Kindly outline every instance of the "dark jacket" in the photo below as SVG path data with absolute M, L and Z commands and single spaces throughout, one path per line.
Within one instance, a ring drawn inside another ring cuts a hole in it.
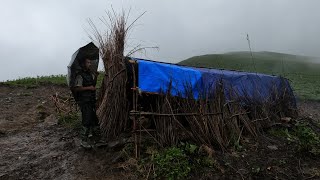
M 77 96 L 76 101 L 78 101 L 80 103 L 91 102 L 95 102 L 96 100 L 96 91 L 86 90 L 87 91 L 83 91 L 77 92 Z M 93 76 L 90 71 L 82 71 L 78 73 L 82 78 L 82 85 L 83 87 L 94 86 L 96 85 Z

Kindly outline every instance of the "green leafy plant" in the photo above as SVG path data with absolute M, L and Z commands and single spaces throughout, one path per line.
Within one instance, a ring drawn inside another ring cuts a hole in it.
M 195 154 L 195 153 L 198 148 L 198 146 L 193 144 L 191 144 L 187 142 L 186 143 L 182 142 L 180 144 L 180 149 L 181 149 L 188 154 Z
M 261 172 L 261 168 L 259 166 L 255 166 L 251 168 L 251 173 L 255 174 L 259 174 Z
M 287 161 L 283 159 L 281 159 L 280 161 L 279 159 L 279 164 L 282 165 L 286 165 L 287 163 Z
M 269 132 L 272 135 L 277 137 L 284 138 L 291 142 L 295 141 L 297 138 L 291 134 L 287 128 L 272 128 L 274 129 L 270 129 Z
M 298 151 L 310 153 L 314 155 L 320 155 L 320 136 L 311 129 L 307 124 L 301 123 L 297 123 L 295 127 L 291 130 L 290 131 L 286 128 L 276 128 L 269 130 L 270 134 L 275 136 L 287 139 L 289 142 L 293 142 L 298 143 Z
M 161 178 L 163 177 L 167 179 L 181 179 L 185 178 L 189 174 L 191 170 L 191 166 L 189 163 L 189 159 L 183 150 L 179 148 L 175 147 L 170 147 L 159 153 L 156 153 L 153 160 L 155 165 L 155 177 L 157 178 Z
M 237 141 L 235 141 L 233 147 L 234 145 L 234 149 L 239 152 L 241 152 L 243 150 L 243 146 L 240 144 L 239 140 Z
M 320 155 L 320 136 L 314 132 L 311 128 L 307 126 L 302 124 L 303 125 L 298 125 L 294 130 L 294 134 L 298 137 L 299 149 L 300 151 L 304 152 L 308 152 L 314 155 Z

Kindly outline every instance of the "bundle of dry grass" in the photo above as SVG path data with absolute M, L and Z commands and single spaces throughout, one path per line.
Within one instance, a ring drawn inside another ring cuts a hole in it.
M 275 84 L 270 85 L 269 90 L 270 93 L 269 96 L 261 101 L 261 97 L 260 94 L 262 93 L 256 90 L 254 98 L 246 94 L 243 96 L 241 96 L 241 100 L 247 105 L 244 107 L 250 111 L 250 118 L 260 122 L 256 125 L 259 125 L 259 129 L 269 127 L 275 124 L 280 122 L 281 118 L 288 117 L 297 117 L 297 109 L 294 95 L 291 93 L 292 91 L 287 84 L 288 83 L 285 79 L 281 77 L 281 83 L 277 85 Z M 234 93 L 233 99 L 239 100 L 240 98 L 238 94 Z
M 164 117 L 162 116 L 154 116 L 153 119 L 155 123 L 156 137 L 155 137 L 162 146 L 175 145 L 181 140 L 191 140 L 197 144 L 204 145 L 214 148 L 218 146 L 223 150 L 227 150 L 228 146 L 240 140 L 244 131 L 254 137 L 257 137 L 257 130 L 254 121 L 251 121 L 248 116 L 248 112 L 237 103 L 233 102 L 226 102 L 224 91 L 222 86 L 216 86 L 215 90 L 211 92 L 203 92 L 198 100 L 195 100 L 192 91 L 186 91 L 187 97 L 172 97 L 168 92 L 165 97 L 160 98 L 157 114 L 171 114 L 171 116 Z
M 112 11 L 107 14 L 108 19 L 103 19 L 103 22 L 108 26 L 108 30 L 105 34 L 101 34 L 93 24 L 91 21 L 91 24 L 95 31 L 95 36 L 100 46 L 100 54 L 103 61 L 104 66 L 105 70 L 105 77 L 104 75 L 101 91 L 99 97 L 99 106 L 97 110 L 97 114 L 99 119 L 101 128 L 105 135 L 107 139 L 111 139 L 117 136 L 127 128 L 128 122 L 128 108 L 126 87 L 127 79 L 126 69 L 124 59 L 124 54 L 126 38 L 128 33 L 129 29 L 127 25 L 125 13 L 118 15 Z
M 281 117 L 294 116 L 295 112 L 293 101 L 293 97 L 288 92 L 287 86 L 283 86 L 281 90 L 275 88 L 272 95 L 270 93 L 270 98 L 263 101 L 258 101 L 259 97 L 253 97 L 246 95 L 240 97 L 238 92 L 233 89 L 228 89 L 228 98 L 225 92 L 226 88 L 221 81 L 212 87 L 215 89 L 209 89 L 200 93 L 199 99 L 195 100 L 191 87 L 186 86 L 186 92 L 181 93 L 177 98 L 170 95 L 170 89 L 158 98 L 156 109 L 149 113 L 155 125 L 155 132 L 154 137 L 161 146 L 168 146 L 177 145 L 179 141 L 190 140 L 199 145 L 205 145 L 211 148 L 227 151 L 229 147 L 241 143 L 244 137 L 251 137 L 256 138 L 263 129 L 269 127 L 275 123 L 280 122 Z

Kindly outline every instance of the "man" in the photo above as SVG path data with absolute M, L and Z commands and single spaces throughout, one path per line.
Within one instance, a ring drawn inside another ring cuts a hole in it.
M 99 136 L 99 127 L 98 120 L 96 114 L 96 87 L 95 89 L 96 82 L 96 78 L 97 78 L 96 74 L 90 71 L 91 60 L 87 58 L 83 58 L 80 62 L 80 65 L 83 69 L 77 74 L 75 82 L 75 86 L 73 89 L 76 95 L 76 100 L 81 109 L 83 130 L 81 145 L 86 148 L 90 148 L 91 146 L 89 142 L 90 139 L 95 138 Z

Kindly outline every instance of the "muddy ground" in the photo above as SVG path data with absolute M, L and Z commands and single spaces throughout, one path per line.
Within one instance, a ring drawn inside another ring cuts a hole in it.
M 90 150 L 85 150 L 80 147 L 79 131 L 73 129 L 62 125 L 59 125 L 55 108 L 50 96 L 58 92 L 64 94 L 69 94 L 67 87 L 47 84 L 32 88 L 16 87 L 0 84 L 0 179 L 119 179 L 138 179 L 142 177 L 128 168 L 127 169 L 115 162 L 119 152 L 109 148 L 98 148 Z M 217 161 L 221 166 L 220 170 L 207 171 L 202 174 L 192 174 L 191 179 L 241 179 L 320 179 L 320 159 L 316 157 L 308 156 L 296 152 L 293 145 L 282 139 L 278 139 L 267 134 L 261 137 L 258 142 L 248 139 L 248 146 L 245 151 L 224 154 L 217 152 L 215 154 Z M 304 101 L 299 101 L 299 107 L 301 116 L 308 117 L 316 124 L 320 122 L 320 102 Z

